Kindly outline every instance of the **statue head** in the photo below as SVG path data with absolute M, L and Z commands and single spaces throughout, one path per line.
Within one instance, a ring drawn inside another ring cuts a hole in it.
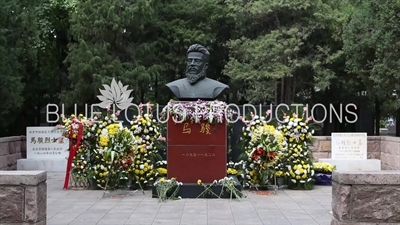
M 209 59 L 210 55 L 207 49 L 201 45 L 197 44 L 194 44 L 189 47 L 187 51 L 187 62 L 186 75 L 188 80 L 190 84 L 194 84 L 198 81 L 205 78 L 206 76 L 206 71 L 208 67 Z

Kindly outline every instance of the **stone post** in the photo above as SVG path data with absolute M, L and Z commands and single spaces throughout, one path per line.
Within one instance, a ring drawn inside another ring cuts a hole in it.
M 333 216 L 331 225 L 391 225 L 400 224 L 400 171 L 388 171 L 366 172 L 358 171 L 354 172 L 334 171 L 332 181 L 332 206 Z
M 47 198 L 47 173 L 44 171 L 0 171 L 0 224 L 27 225 L 46 225 Z

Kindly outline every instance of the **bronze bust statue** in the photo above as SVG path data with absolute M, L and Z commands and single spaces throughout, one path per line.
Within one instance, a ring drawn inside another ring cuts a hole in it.
M 206 71 L 208 67 L 209 59 L 210 55 L 207 49 L 201 45 L 195 44 L 189 47 L 187 51 L 187 57 L 186 78 L 179 79 L 175 81 L 171 82 L 165 85 L 173 92 L 173 94 L 182 101 L 205 100 L 214 100 L 220 96 L 224 90 L 229 89 L 229 86 L 217 81 L 206 77 Z

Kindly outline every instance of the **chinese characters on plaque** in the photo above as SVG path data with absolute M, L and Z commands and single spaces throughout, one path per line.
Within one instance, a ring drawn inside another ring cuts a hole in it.
M 331 143 L 332 159 L 367 159 L 367 133 L 332 133 L 331 138 Z
M 204 122 L 200 124 L 200 129 L 199 133 L 210 135 L 211 135 L 210 129 L 211 131 L 211 125 L 208 123 L 204 123 Z M 183 128 L 182 133 L 185 134 L 191 134 L 192 130 L 190 127 L 190 123 L 189 122 L 185 122 L 183 126 Z
M 53 127 L 27 127 L 27 137 L 26 141 L 27 147 L 27 159 L 52 158 L 60 158 L 65 159 L 68 155 L 68 151 L 69 146 L 68 139 L 62 136 L 64 130 L 56 129 Z
M 215 157 L 215 153 L 183 153 L 182 156 L 191 157 Z

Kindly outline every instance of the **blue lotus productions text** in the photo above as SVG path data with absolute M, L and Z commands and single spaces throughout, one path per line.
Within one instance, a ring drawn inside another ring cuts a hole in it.
M 310 106 L 307 104 L 292 104 L 266 105 L 242 104 L 244 105 L 230 104 L 224 105 L 224 110 L 219 109 L 223 114 L 228 123 L 235 123 L 240 120 L 244 120 L 247 122 L 258 119 L 263 118 L 266 122 L 270 122 L 275 119 L 278 122 L 284 122 L 283 113 L 290 111 L 295 113 L 299 116 L 317 123 L 322 123 L 328 120 L 331 124 L 334 121 L 350 123 L 354 123 L 358 121 L 357 107 L 354 103 L 346 104 L 330 104 L 326 105 L 319 103 Z M 134 116 L 139 116 L 142 109 L 144 114 L 149 114 L 151 110 L 155 120 L 162 123 L 166 123 L 169 118 L 168 112 L 164 117 L 160 116 L 162 111 L 167 105 L 150 104 L 140 106 L 133 103 L 128 109 L 121 112 L 114 106 L 110 109 L 114 115 L 117 114 L 118 120 L 130 122 Z M 107 109 L 100 108 L 98 104 L 86 104 L 80 107 L 76 104 L 74 106 L 73 114 L 78 115 L 81 111 L 86 118 L 95 119 L 101 112 Z M 60 108 L 57 104 L 48 104 L 46 108 L 46 123 L 57 123 L 60 121 L 61 115 L 66 115 L 64 104 L 62 104 Z M 184 114 L 188 115 L 183 106 L 184 102 L 182 105 L 175 103 L 173 107 L 180 110 Z M 219 111 L 215 108 L 221 107 L 221 104 L 211 105 L 211 107 L 213 112 Z M 254 114 L 252 118 L 249 117 L 250 113 Z M 233 116 L 230 116 L 232 111 L 234 112 Z

